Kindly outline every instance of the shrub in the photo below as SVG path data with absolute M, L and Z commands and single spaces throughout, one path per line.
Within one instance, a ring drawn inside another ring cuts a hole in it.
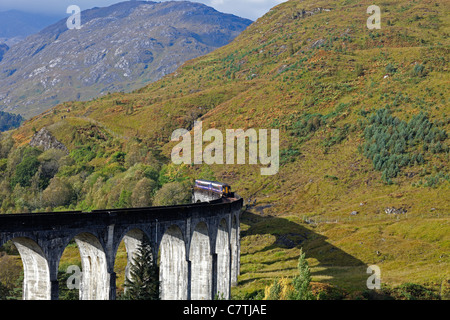
M 125 159 L 126 153 L 121 151 L 117 151 L 112 155 L 111 160 L 112 163 L 116 162 L 122 165 L 125 163 Z
M 387 294 L 397 300 L 435 300 L 439 299 L 439 295 L 422 285 L 413 283 L 405 283 L 401 285 L 393 288 L 386 288 L 383 290 L 385 294 Z
M 298 159 L 301 154 L 301 152 L 297 149 L 292 147 L 287 149 L 282 149 L 280 152 L 280 164 L 284 164 L 288 163 L 293 162 Z
M 386 72 L 390 74 L 394 74 L 397 70 L 397 67 L 390 63 L 385 67 Z
M 412 74 L 413 76 L 420 77 L 425 77 L 427 74 L 427 72 L 425 68 L 422 64 L 416 64 L 413 69 Z

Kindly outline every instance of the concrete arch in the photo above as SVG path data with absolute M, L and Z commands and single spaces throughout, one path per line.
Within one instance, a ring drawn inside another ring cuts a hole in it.
M 215 293 L 220 297 L 228 299 L 230 298 L 230 265 L 231 261 L 230 250 L 229 231 L 227 221 L 224 219 L 222 219 L 219 224 L 217 230 L 215 253 L 217 258 L 216 283 Z
M 82 270 L 82 274 L 80 286 L 80 300 L 106 300 L 110 298 L 110 275 L 107 269 L 107 261 L 104 249 L 99 240 L 91 233 L 84 232 L 75 236 L 75 240 L 80 251 Z
M 182 231 L 177 225 L 172 225 L 164 231 L 160 245 L 160 263 L 159 267 L 160 273 L 160 296 L 162 300 L 184 300 L 188 299 L 188 264 L 186 260 L 186 246 Z
M 197 224 L 193 232 L 190 245 L 190 251 L 189 255 L 191 270 L 191 300 L 208 300 L 212 299 L 212 280 L 213 276 L 212 269 L 212 258 L 210 246 L 210 238 L 208 232 L 208 227 L 206 223 L 202 221 Z
M 23 296 L 24 300 L 51 300 L 51 289 L 50 272 L 47 258 L 42 249 L 34 240 L 24 237 L 19 237 L 17 238 L 13 238 L 12 241 L 16 247 L 21 257 L 24 269 Z

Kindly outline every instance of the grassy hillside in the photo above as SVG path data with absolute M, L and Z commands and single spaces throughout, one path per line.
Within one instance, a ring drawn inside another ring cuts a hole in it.
M 28 121 L 9 135 L 16 145 L 25 147 L 36 130 L 45 127 L 72 152 L 84 154 L 82 147 L 99 145 L 88 161 L 75 162 L 70 169 L 62 164 L 56 176 L 64 176 L 76 192 L 65 208 L 95 208 L 109 205 L 99 200 L 135 187 L 137 180 L 132 178 L 135 163 L 143 162 L 164 176 L 165 181 L 188 177 L 210 176 L 229 183 L 246 200 L 251 200 L 242 216 L 241 273 L 239 285 L 233 292 L 237 297 L 248 297 L 261 290 L 275 278 L 294 275 L 300 246 L 311 264 L 314 281 L 333 285 L 353 297 L 366 289 L 366 265 L 377 264 L 381 269 L 382 283 L 392 286 L 414 281 L 444 293 L 450 277 L 449 238 L 449 129 L 448 106 L 449 8 L 444 1 L 386 1 L 381 4 L 381 29 L 368 30 L 366 9 L 373 2 L 345 0 L 341 1 L 289 1 L 278 6 L 254 23 L 230 44 L 207 55 L 187 62 L 174 73 L 149 86 L 129 94 L 114 94 L 90 101 L 65 103 Z M 203 120 L 203 129 L 280 129 L 280 170 L 275 176 L 261 176 L 258 165 L 167 166 L 174 143 L 170 142 L 171 133 L 178 128 L 190 129 L 196 119 Z M 2 212 L 21 211 L 20 192 L 8 190 L 9 184 L 4 183 Z M 5 153 L 4 177 L 12 177 L 20 158 L 11 151 Z M 113 191 L 117 181 L 128 181 L 126 189 Z M 403 213 L 387 214 L 394 208 Z M 121 164 L 120 151 L 127 157 Z M 1 147 L 9 146 L 6 136 Z

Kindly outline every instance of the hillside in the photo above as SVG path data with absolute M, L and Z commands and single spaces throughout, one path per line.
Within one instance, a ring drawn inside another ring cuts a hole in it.
M 450 221 L 449 185 L 448 106 L 449 8 L 444 1 L 385 1 L 381 7 L 382 28 L 370 30 L 366 27 L 368 1 L 345 0 L 331 1 L 307 1 L 284 2 L 252 24 L 231 43 L 205 56 L 188 61 L 173 73 L 152 84 L 128 94 L 116 93 L 86 102 L 67 102 L 27 121 L 18 129 L 3 136 L 1 155 L 3 163 L 2 212 L 45 210 L 46 206 L 36 200 L 43 191 L 36 185 L 18 187 L 17 171 L 24 158 L 36 168 L 36 178 L 62 182 L 73 194 L 61 207 L 85 209 L 100 208 L 113 204 L 128 205 L 140 177 L 148 177 L 159 170 L 159 182 L 183 181 L 184 177 L 210 177 L 229 183 L 249 203 L 242 217 L 241 276 L 233 294 L 240 297 L 252 297 L 275 278 L 294 275 L 300 246 L 311 264 L 313 281 L 332 285 L 348 297 L 359 297 L 366 288 L 367 265 L 375 264 L 380 267 L 382 283 L 391 286 L 412 282 L 428 286 L 442 294 L 447 293 L 450 265 L 449 249 Z M 276 175 L 262 177 L 258 165 L 172 165 L 169 160 L 174 143 L 169 141 L 172 133 L 177 128 L 191 129 L 194 120 L 203 120 L 203 129 L 280 129 L 280 169 Z M 59 156 L 57 173 L 40 176 L 39 169 L 49 158 L 34 156 L 27 146 L 33 134 L 44 127 L 70 150 L 69 159 Z
M 250 24 L 250 20 L 219 12 L 202 4 L 176 1 L 158 3 L 143 1 L 127 1 L 103 8 L 95 8 L 81 12 L 81 29 L 69 30 L 66 25 L 67 19 L 63 19 L 13 46 L 5 53 L 0 53 L 3 58 L 0 62 L 0 109 L 10 112 L 18 113 L 28 118 L 47 110 L 60 102 L 75 100 L 87 100 L 110 92 L 129 91 L 139 88 L 172 72 L 185 61 L 210 52 L 228 43 Z

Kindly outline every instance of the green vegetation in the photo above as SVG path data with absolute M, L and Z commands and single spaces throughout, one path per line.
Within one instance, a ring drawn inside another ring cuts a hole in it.
M 379 109 L 369 120 L 369 124 L 364 131 L 365 141 L 362 148 L 365 156 L 372 160 L 374 168 L 382 172 L 382 179 L 387 183 L 392 183 L 391 179 L 397 177 L 403 167 L 417 165 L 421 165 L 425 163 L 425 158 L 424 154 L 429 153 L 435 154 L 442 153 L 448 153 L 448 146 L 442 143 L 447 139 L 447 135 L 446 131 L 437 127 L 434 123 L 430 122 L 427 116 L 422 112 L 417 115 L 413 116 L 409 122 L 402 121 L 397 118 L 392 116 L 388 109 Z M 445 176 L 448 181 L 449 176 L 448 174 Z
M 412 282 L 443 297 L 450 275 L 449 245 L 450 241 L 449 172 L 449 102 L 448 93 L 449 9 L 444 0 L 432 2 L 398 0 L 381 3 L 384 24 L 381 30 L 368 30 L 366 26 L 368 1 L 293 1 L 282 3 L 253 24 L 230 44 L 202 57 L 187 62 L 173 74 L 134 92 L 109 94 L 87 102 L 67 102 L 26 122 L 18 129 L 2 134 L 0 146 L 0 196 L 2 213 L 54 210 L 85 210 L 161 204 L 175 191 L 184 202 L 183 192 L 194 178 L 207 177 L 225 181 L 246 200 L 252 199 L 241 219 L 241 273 L 238 286 L 232 289 L 233 297 L 254 299 L 263 297 L 265 288 L 277 279 L 294 278 L 297 272 L 298 250 L 302 248 L 310 267 L 312 291 L 317 298 L 372 299 L 366 289 L 367 265 L 376 264 L 381 267 L 383 284 L 393 289 Z M 261 176 L 258 165 L 172 165 L 169 156 L 175 143 L 170 141 L 173 130 L 180 128 L 191 130 L 194 120 L 203 120 L 203 129 L 280 128 L 280 170 L 275 176 Z M 35 132 L 44 127 L 69 149 L 68 155 L 28 150 L 28 143 Z M 51 200 L 50 193 L 69 188 L 71 197 Z M 400 289 L 414 297 L 426 293 L 412 287 Z M 403 214 L 386 214 L 386 208 L 404 208 Z M 301 15 L 303 10 L 316 12 L 312 15 Z M 331 10 L 316 11 L 320 7 Z
M 22 160 L 17 166 L 13 177 L 11 181 L 11 187 L 14 188 L 18 184 L 23 187 L 28 187 L 31 183 L 31 178 L 34 176 L 38 169 L 39 163 L 36 153 L 40 152 L 32 148 L 26 148 Z
M 311 279 L 311 275 L 308 263 L 305 257 L 305 255 L 301 250 L 300 255 L 298 262 L 298 270 L 299 274 L 292 280 L 293 291 L 289 293 L 288 297 L 292 300 L 308 300 L 312 299 L 311 284 L 310 285 Z
M 314 296 L 311 289 L 311 275 L 308 263 L 305 258 L 305 254 L 300 249 L 300 255 L 298 261 L 298 274 L 292 279 L 290 283 L 285 280 L 275 280 L 273 284 L 270 287 L 266 288 L 266 293 L 265 300 L 278 300 L 282 299 L 291 300 L 312 300 Z
M 73 279 L 74 273 L 68 272 L 67 271 L 70 266 L 77 266 L 82 273 L 82 269 L 81 262 L 74 264 L 66 262 L 59 265 L 58 272 L 58 280 L 59 284 L 58 288 L 59 292 L 59 300 L 79 300 L 79 289 L 76 288 L 75 284 L 79 284 L 79 282 L 76 283 L 75 280 Z M 75 288 L 71 289 L 69 288 L 68 283 L 71 283 Z M 81 277 L 81 273 L 77 276 Z M 76 281 L 80 281 L 80 278 L 76 280 Z
M 1 212 L 34 212 L 54 210 L 88 210 L 110 208 L 139 207 L 188 203 L 190 199 L 190 187 L 192 180 L 185 168 L 167 164 L 155 149 L 151 149 L 138 140 L 131 141 L 124 148 L 119 140 L 110 137 L 108 133 L 96 126 L 89 126 L 63 128 L 72 133 L 68 144 L 73 146 L 69 154 L 61 150 L 51 149 L 46 151 L 28 146 L 10 146 L 9 136 L 0 141 L 1 148 L 5 150 L 5 156 L 2 160 L 1 188 L 0 197 L 2 201 Z
M 131 265 L 130 270 L 130 278 L 127 277 L 125 281 L 125 292 L 122 298 L 128 300 L 159 300 L 160 298 L 159 269 L 154 258 L 148 239 L 144 239 L 140 245 Z
M 18 114 L 14 114 L 2 111 L 0 111 L 0 132 L 6 131 L 17 128 L 18 127 L 22 124 L 25 119 L 20 115 Z

